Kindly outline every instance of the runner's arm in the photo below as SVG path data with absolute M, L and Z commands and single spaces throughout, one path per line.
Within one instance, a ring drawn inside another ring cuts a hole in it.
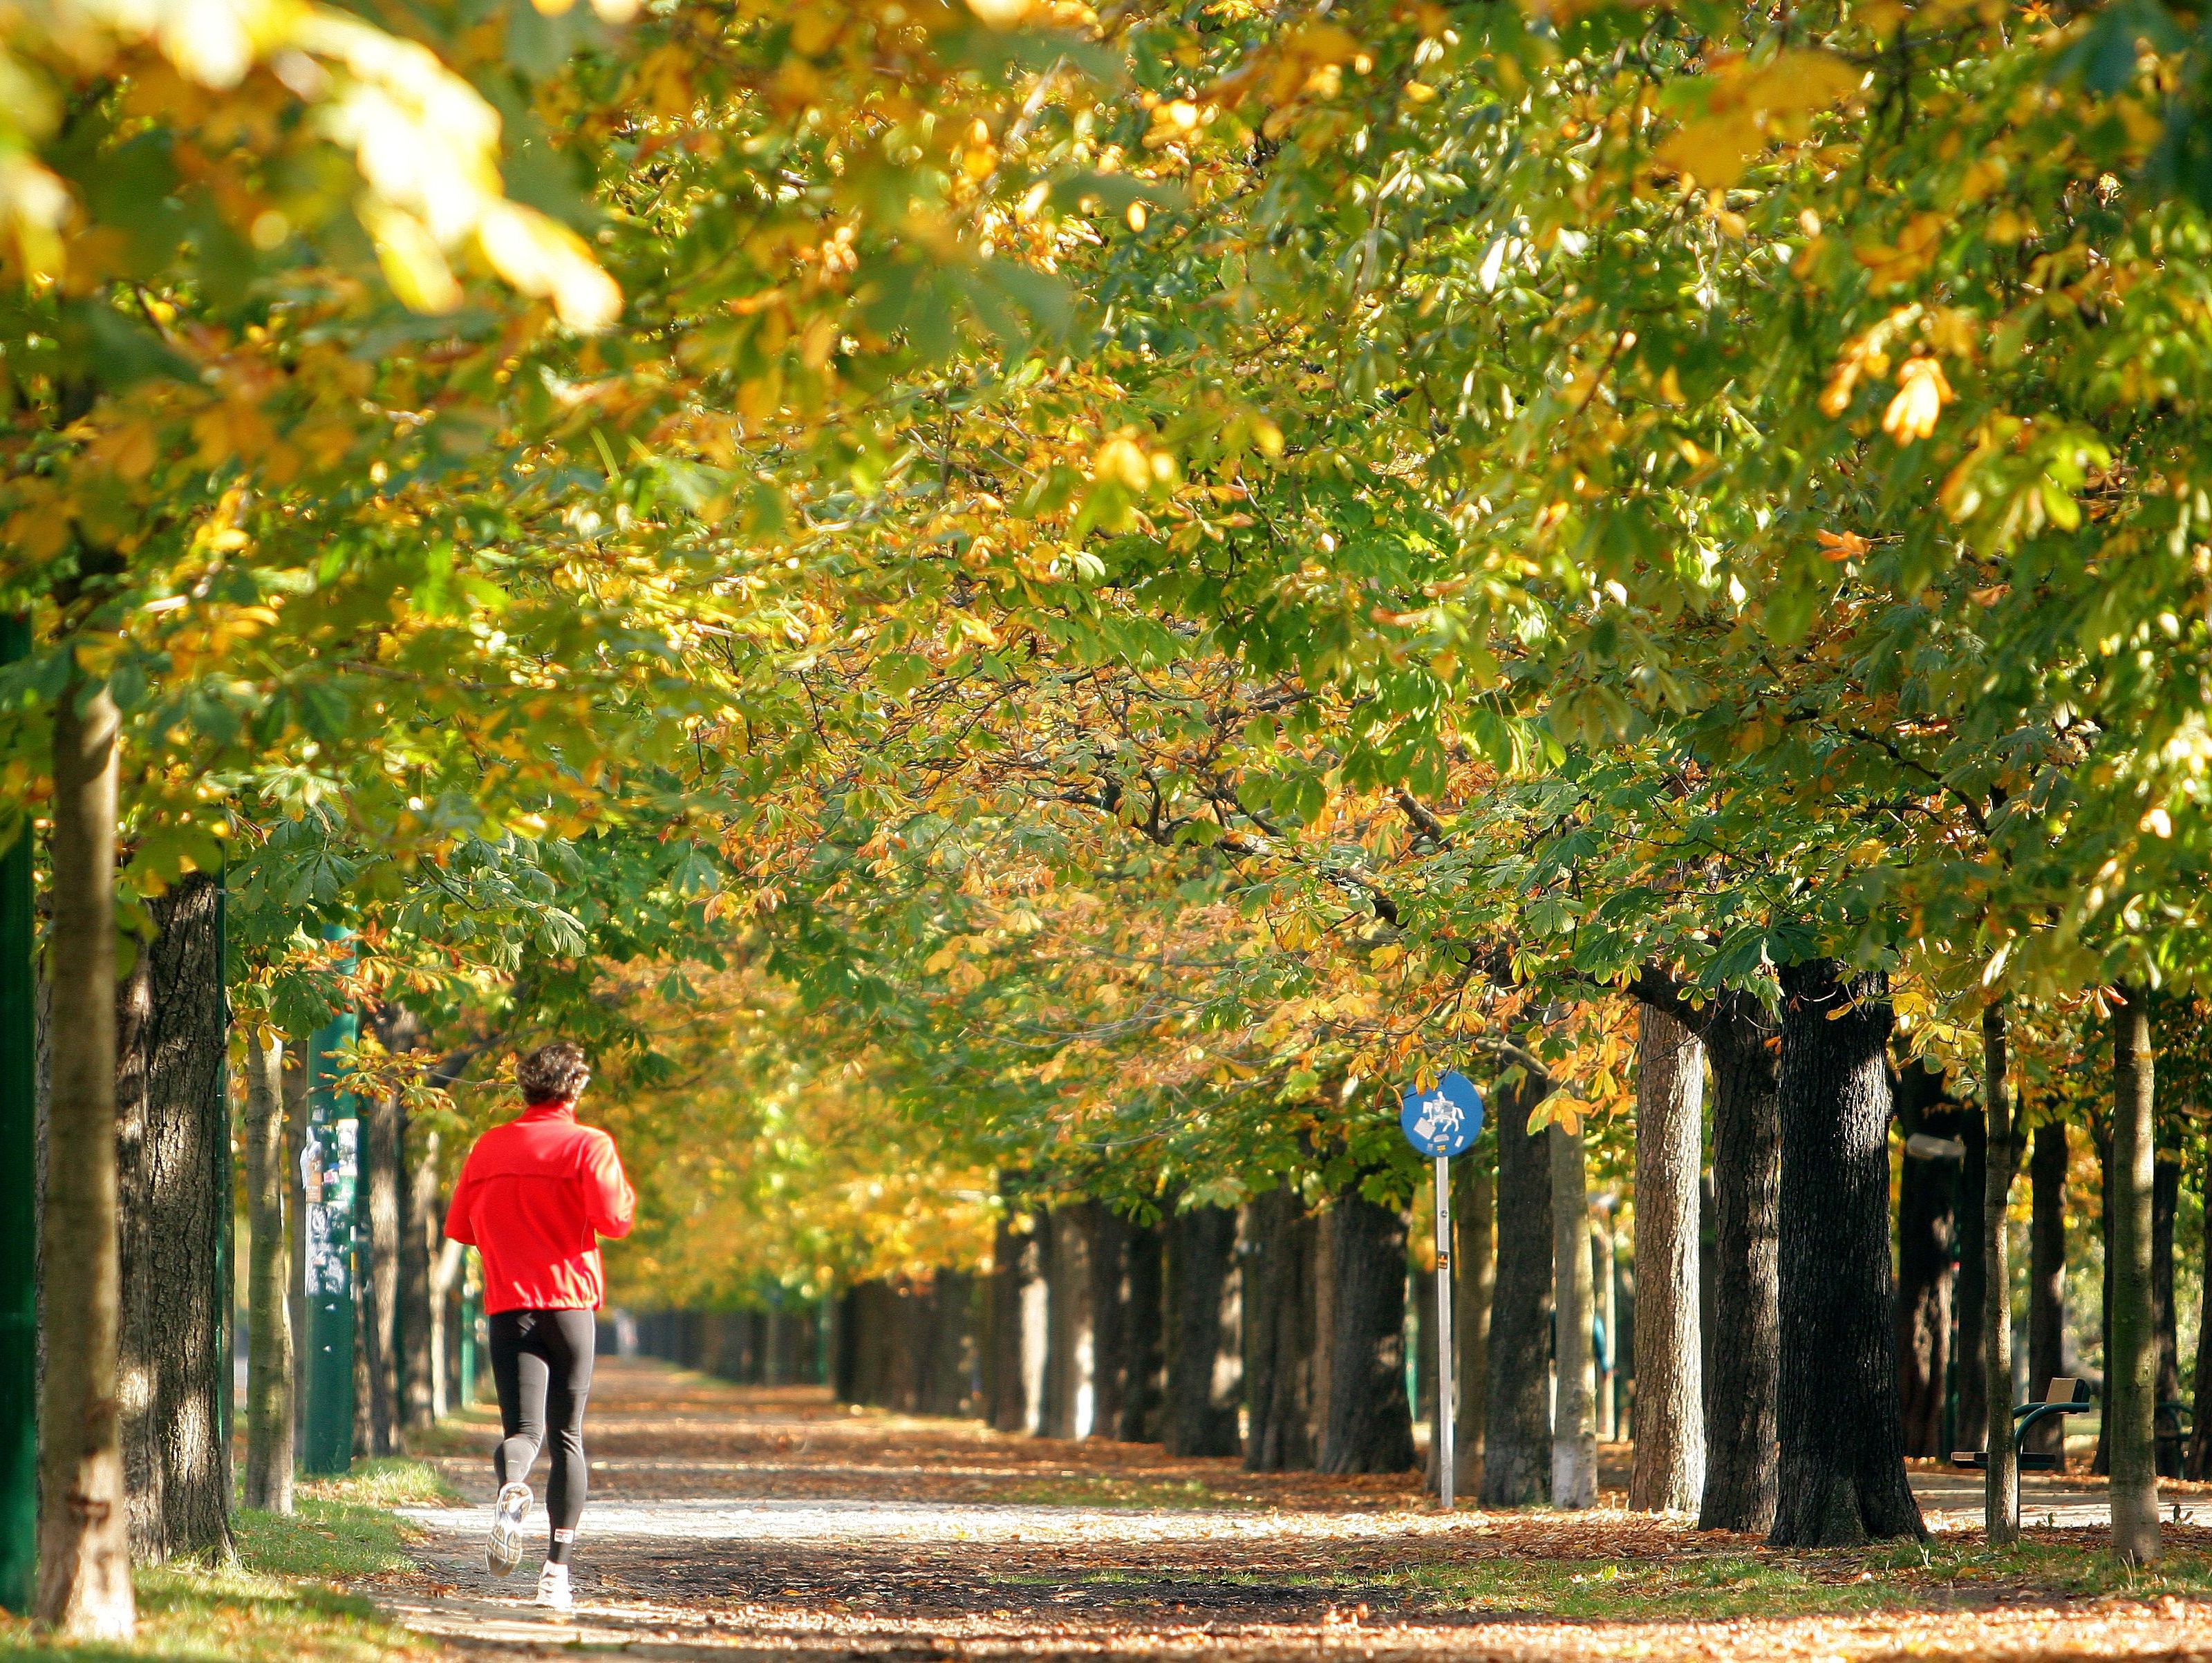
M 588 1218 L 592 1229 L 600 1236 L 617 1239 L 629 1235 L 634 1221 L 635 1197 L 628 1182 L 612 1138 L 603 1135 L 594 1138 L 586 1159 L 585 1182 Z

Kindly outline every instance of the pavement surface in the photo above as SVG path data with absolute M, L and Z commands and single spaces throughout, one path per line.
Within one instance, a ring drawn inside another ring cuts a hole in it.
M 1588 1514 L 1436 1512 L 1407 1479 L 1244 1474 L 1236 1462 L 1171 1460 L 1154 1447 L 1002 1436 L 970 1423 L 848 1411 L 818 1390 L 737 1388 L 649 1362 L 602 1360 L 588 1429 L 593 1490 L 579 1542 L 574 1613 L 543 1613 L 530 1605 L 538 1556 L 506 1581 L 485 1573 L 493 1417 L 477 1410 L 438 1459 L 465 1504 L 405 1510 L 422 1529 L 418 1578 L 369 1590 L 441 1655 L 491 1660 L 599 1648 L 645 1659 L 1198 1658 L 1771 1658 L 2212 1656 L 2212 1601 L 2187 1580 L 2084 1593 L 2047 1574 L 1970 1584 L 1919 1576 L 1912 1549 L 1782 1558 L 1747 1538 L 1717 1536 L 1611 1505 Z M 2106 1517 L 2098 1481 L 2035 1477 L 2023 1508 L 2032 1541 L 2090 1547 Z M 1980 1522 L 1978 1475 L 1917 1473 L 1936 1545 L 1971 1540 Z M 2174 1559 L 2212 1590 L 2212 1501 L 2198 1492 L 2172 1513 Z M 1651 1616 L 1608 1586 L 1652 1577 Z M 1756 1572 L 1784 1563 L 1791 1586 L 1769 1601 Z M 1709 1602 L 1683 1599 L 1683 1586 L 1712 1588 Z

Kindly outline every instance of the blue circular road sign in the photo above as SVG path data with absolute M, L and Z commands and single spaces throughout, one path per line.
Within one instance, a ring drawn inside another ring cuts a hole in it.
M 1480 1091 L 1466 1077 L 1455 1071 L 1446 1073 L 1429 1089 L 1408 1089 L 1405 1095 L 1401 1123 L 1407 1138 L 1417 1150 L 1431 1157 L 1456 1157 L 1473 1145 L 1483 1123 L 1484 1105 Z

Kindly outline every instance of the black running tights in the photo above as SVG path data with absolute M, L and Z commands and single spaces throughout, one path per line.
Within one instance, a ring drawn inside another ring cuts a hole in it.
M 547 1563 L 568 1563 L 588 1484 L 582 1431 L 596 1350 L 596 1314 L 587 1309 L 508 1310 L 489 1317 L 490 1359 L 501 1414 L 503 1440 L 494 1454 L 498 1483 L 526 1482 L 550 1427 L 554 1438 L 546 1505 L 552 1531 Z

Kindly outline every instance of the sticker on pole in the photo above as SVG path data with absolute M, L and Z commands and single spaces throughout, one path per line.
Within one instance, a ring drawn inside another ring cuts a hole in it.
M 1416 1150 L 1426 1156 L 1449 1158 L 1464 1153 L 1474 1142 L 1483 1122 L 1483 1102 L 1478 1089 L 1457 1071 L 1447 1072 L 1429 1089 L 1409 1089 L 1405 1095 L 1401 1122 L 1406 1137 Z

